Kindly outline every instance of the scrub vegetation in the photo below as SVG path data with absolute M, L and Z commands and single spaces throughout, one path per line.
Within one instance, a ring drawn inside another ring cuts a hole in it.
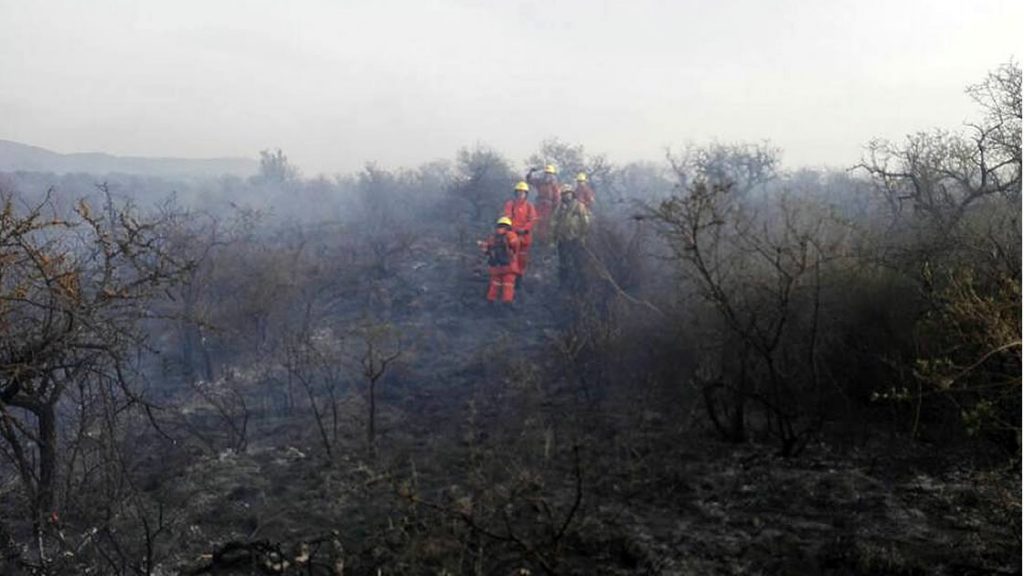
M 306 178 L 279 149 L 263 151 L 257 176 L 172 181 L 119 175 L 0 173 L 0 574 L 1013 574 L 1021 571 L 1021 69 L 1009 62 L 966 90 L 979 112 L 967 125 L 870 143 L 848 170 L 781 170 L 781 152 L 769 143 L 706 143 L 668 151 L 665 162 L 616 164 L 577 145 L 551 138 L 521 164 L 482 144 L 411 170 L 369 165 L 352 176 Z M 487 266 L 478 246 L 528 167 L 556 165 L 563 181 L 585 171 L 597 195 L 588 237 L 577 245 L 567 282 L 554 246 L 534 241 L 529 269 L 512 307 L 487 306 Z

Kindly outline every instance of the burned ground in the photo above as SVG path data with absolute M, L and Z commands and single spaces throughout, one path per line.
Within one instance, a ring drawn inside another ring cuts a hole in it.
M 461 153 L 456 163 L 390 171 L 372 164 L 355 176 L 303 181 L 278 152 L 261 178 L 197 185 L 190 195 L 221 194 L 200 208 L 165 200 L 141 211 L 142 195 L 105 182 L 88 194 L 44 188 L 0 192 L 0 574 L 520 574 L 1017 574 L 1021 573 L 1020 390 L 1020 147 L 995 136 L 1020 123 L 1020 69 L 1011 63 L 989 76 L 983 96 L 1016 86 L 1017 100 L 995 98 L 986 131 L 916 135 L 904 143 L 874 142 L 858 174 L 780 171 L 778 151 L 766 143 L 693 147 L 671 156 L 664 170 L 641 164 L 618 167 L 557 140 L 543 143 L 538 158 L 590 173 L 599 197 L 586 241 L 573 249 L 569 276 L 559 276 L 559 251 L 538 241 L 514 306 L 485 302 L 488 272 L 478 245 L 516 177 L 509 162 L 487 147 Z M 17 175 L 15 185 L 47 182 L 45 175 Z
M 149 477 L 145 496 L 167 507 L 168 534 L 158 539 L 162 560 L 153 573 L 265 574 L 348 573 L 358 574 L 529 573 L 596 574 L 1012 574 L 1020 570 L 1019 475 L 1013 469 L 990 465 L 965 450 L 947 451 L 890 435 L 885 427 L 856 431 L 857 439 L 819 437 L 798 459 L 775 456 L 773 446 L 755 441 L 739 445 L 716 439 L 700 406 L 688 394 L 655 381 L 583 384 L 566 371 L 559 340 L 574 323 L 564 296 L 550 280 L 555 262 L 540 249 L 532 288 L 511 314 L 491 309 L 481 300 L 486 278 L 459 250 L 425 240 L 389 279 L 374 285 L 379 297 L 392 302 L 393 325 L 405 334 L 418 335 L 409 357 L 382 386 L 378 452 L 366 453 L 365 396 L 357 393 L 345 401 L 334 457 L 325 457 L 307 410 L 300 405 L 277 414 L 253 415 L 246 450 L 210 449 L 186 438 L 175 443 L 153 436 L 140 471 Z M 209 419 L 212 435 L 220 425 L 216 417 Z M 68 518 L 67 532 L 79 528 Z

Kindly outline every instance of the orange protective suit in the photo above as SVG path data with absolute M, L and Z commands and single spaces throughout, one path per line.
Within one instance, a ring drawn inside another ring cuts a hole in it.
M 515 283 L 516 277 L 519 273 L 518 254 L 520 247 L 520 241 L 518 236 L 515 232 L 504 227 L 500 227 L 483 245 L 484 250 L 489 254 L 494 250 L 498 243 L 503 241 L 507 242 L 510 255 L 509 263 L 505 265 L 489 265 L 490 282 L 487 294 L 487 300 L 493 302 L 497 300 L 500 295 L 502 301 L 508 303 L 513 302 L 515 293 Z
M 526 181 L 538 190 L 537 203 L 537 221 L 535 233 L 540 241 L 546 241 L 551 215 L 560 198 L 560 186 L 557 175 L 531 170 L 526 177 Z
M 524 198 L 508 200 L 504 206 L 502 215 L 512 219 L 512 227 L 519 240 L 518 263 L 520 276 L 525 274 L 529 261 L 529 250 L 532 243 L 532 231 L 537 217 L 537 212 L 533 204 Z
M 588 210 L 592 210 L 595 199 L 595 193 L 588 183 L 584 182 L 578 182 L 575 189 L 575 196 L 577 200 L 585 206 Z

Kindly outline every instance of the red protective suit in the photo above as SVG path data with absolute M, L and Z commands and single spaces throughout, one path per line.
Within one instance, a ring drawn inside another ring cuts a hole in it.
M 525 274 L 529 260 L 529 250 L 532 243 L 532 231 L 538 216 L 535 207 L 525 198 L 521 200 L 517 198 L 507 201 L 504 206 L 502 215 L 512 219 L 512 227 L 519 239 L 518 265 L 520 276 Z
M 483 244 L 484 251 L 489 253 L 505 236 L 511 256 L 509 265 L 497 266 L 493 265 L 489 266 L 490 281 L 486 299 L 494 303 L 500 295 L 503 302 L 510 303 L 514 300 L 516 275 L 519 273 L 518 254 L 520 247 L 520 241 L 516 233 L 503 227 L 499 227 L 497 231 Z

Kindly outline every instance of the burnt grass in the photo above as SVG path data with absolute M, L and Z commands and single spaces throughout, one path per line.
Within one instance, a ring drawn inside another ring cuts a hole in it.
M 567 367 L 564 346 L 570 298 L 557 287 L 553 254 L 538 250 L 526 292 L 512 311 L 494 310 L 482 301 L 487 280 L 470 253 L 428 243 L 419 246 L 391 277 L 368 281 L 393 325 L 414 338 L 410 351 L 380 383 L 377 450 L 367 448 L 365 395 L 355 393 L 342 406 L 339 435 L 329 459 L 320 443 L 310 411 L 302 407 L 253 415 L 246 450 L 211 449 L 185 437 L 172 444 L 153 435 L 144 488 L 149 496 L 173 511 L 158 545 L 165 555 L 157 573 L 290 574 L 1015 574 L 1021 573 L 1020 472 L 1005 459 L 983 460 L 971 444 L 953 448 L 913 441 L 884 427 L 866 426 L 851 434 L 821 434 L 796 458 L 781 458 L 767 439 L 731 444 L 717 438 L 684 378 L 631 381 L 622 373 L 584 380 Z M 209 419 L 209 433 L 217 431 L 217 418 Z M 365 304 L 354 299 L 351 314 Z

